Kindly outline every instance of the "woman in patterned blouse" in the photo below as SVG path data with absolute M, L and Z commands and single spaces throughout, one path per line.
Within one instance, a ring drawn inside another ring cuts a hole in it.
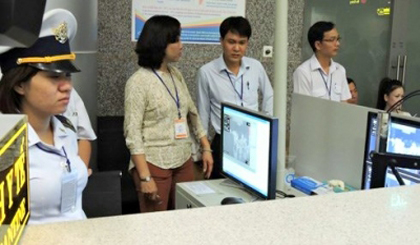
M 209 177 L 214 166 L 208 139 L 199 119 L 196 107 L 189 93 L 183 77 L 179 70 L 169 64 L 179 60 L 182 53 L 182 44 L 180 40 L 180 22 L 171 16 L 152 16 L 145 24 L 137 42 L 136 51 L 140 68 L 128 80 L 125 89 L 125 111 L 124 132 L 127 146 L 131 154 L 130 171 L 133 177 L 138 194 L 141 212 L 157 211 L 174 209 L 175 189 L 176 183 L 194 180 L 193 165 L 191 155 L 192 135 L 201 142 L 203 154 L 203 170 L 205 177 Z M 192 126 L 190 131 L 188 124 Z

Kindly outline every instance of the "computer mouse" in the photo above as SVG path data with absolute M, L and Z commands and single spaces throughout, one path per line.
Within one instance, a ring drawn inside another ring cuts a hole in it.
M 239 197 L 228 197 L 224 198 L 221 202 L 222 205 L 234 204 L 245 203 L 245 200 Z

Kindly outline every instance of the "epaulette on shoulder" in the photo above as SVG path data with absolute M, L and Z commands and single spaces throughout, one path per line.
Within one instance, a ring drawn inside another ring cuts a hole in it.
M 56 118 L 67 128 L 68 128 L 76 133 L 76 130 L 71 121 L 66 117 L 62 115 L 55 115 Z

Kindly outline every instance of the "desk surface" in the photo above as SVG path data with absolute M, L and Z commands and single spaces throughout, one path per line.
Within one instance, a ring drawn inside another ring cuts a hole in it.
M 22 239 L 22 244 L 183 244 L 366 244 L 420 244 L 420 234 L 418 230 L 420 219 L 420 185 L 352 192 L 336 194 L 295 198 L 236 205 L 180 210 L 156 213 L 131 215 L 93 219 L 83 221 L 34 226 L 27 226 Z
M 259 198 L 255 196 L 248 192 L 247 192 L 245 188 L 240 186 L 232 181 L 228 179 L 216 179 L 212 180 L 209 180 L 190 182 L 177 183 L 177 194 L 176 199 L 180 197 L 177 195 L 182 193 L 183 196 L 194 200 L 194 202 L 199 204 L 196 206 L 202 207 L 217 206 L 221 205 L 221 201 L 226 197 L 239 197 L 249 203 L 255 201 Z M 301 192 L 296 189 L 290 187 L 286 190 L 287 194 L 292 194 L 298 197 L 305 196 L 307 195 Z M 206 191 L 211 190 L 210 193 L 200 194 L 203 190 L 204 186 Z M 178 206 L 177 202 L 177 209 L 185 208 L 186 207 Z M 198 194 L 193 189 L 199 192 Z

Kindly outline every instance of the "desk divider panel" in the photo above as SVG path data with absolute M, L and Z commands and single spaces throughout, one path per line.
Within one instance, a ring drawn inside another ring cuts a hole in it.
M 377 112 L 377 109 L 354 105 L 341 102 L 336 102 L 293 93 L 292 98 L 291 129 L 290 130 L 290 155 L 296 156 L 294 167 L 297 175 L 302 176 L 309 176 L 320 181 L 335 179 L 339 179 L 356 188 L 360 189 L 362 179 L 367 119 L 367 115 L 369 111 Z

